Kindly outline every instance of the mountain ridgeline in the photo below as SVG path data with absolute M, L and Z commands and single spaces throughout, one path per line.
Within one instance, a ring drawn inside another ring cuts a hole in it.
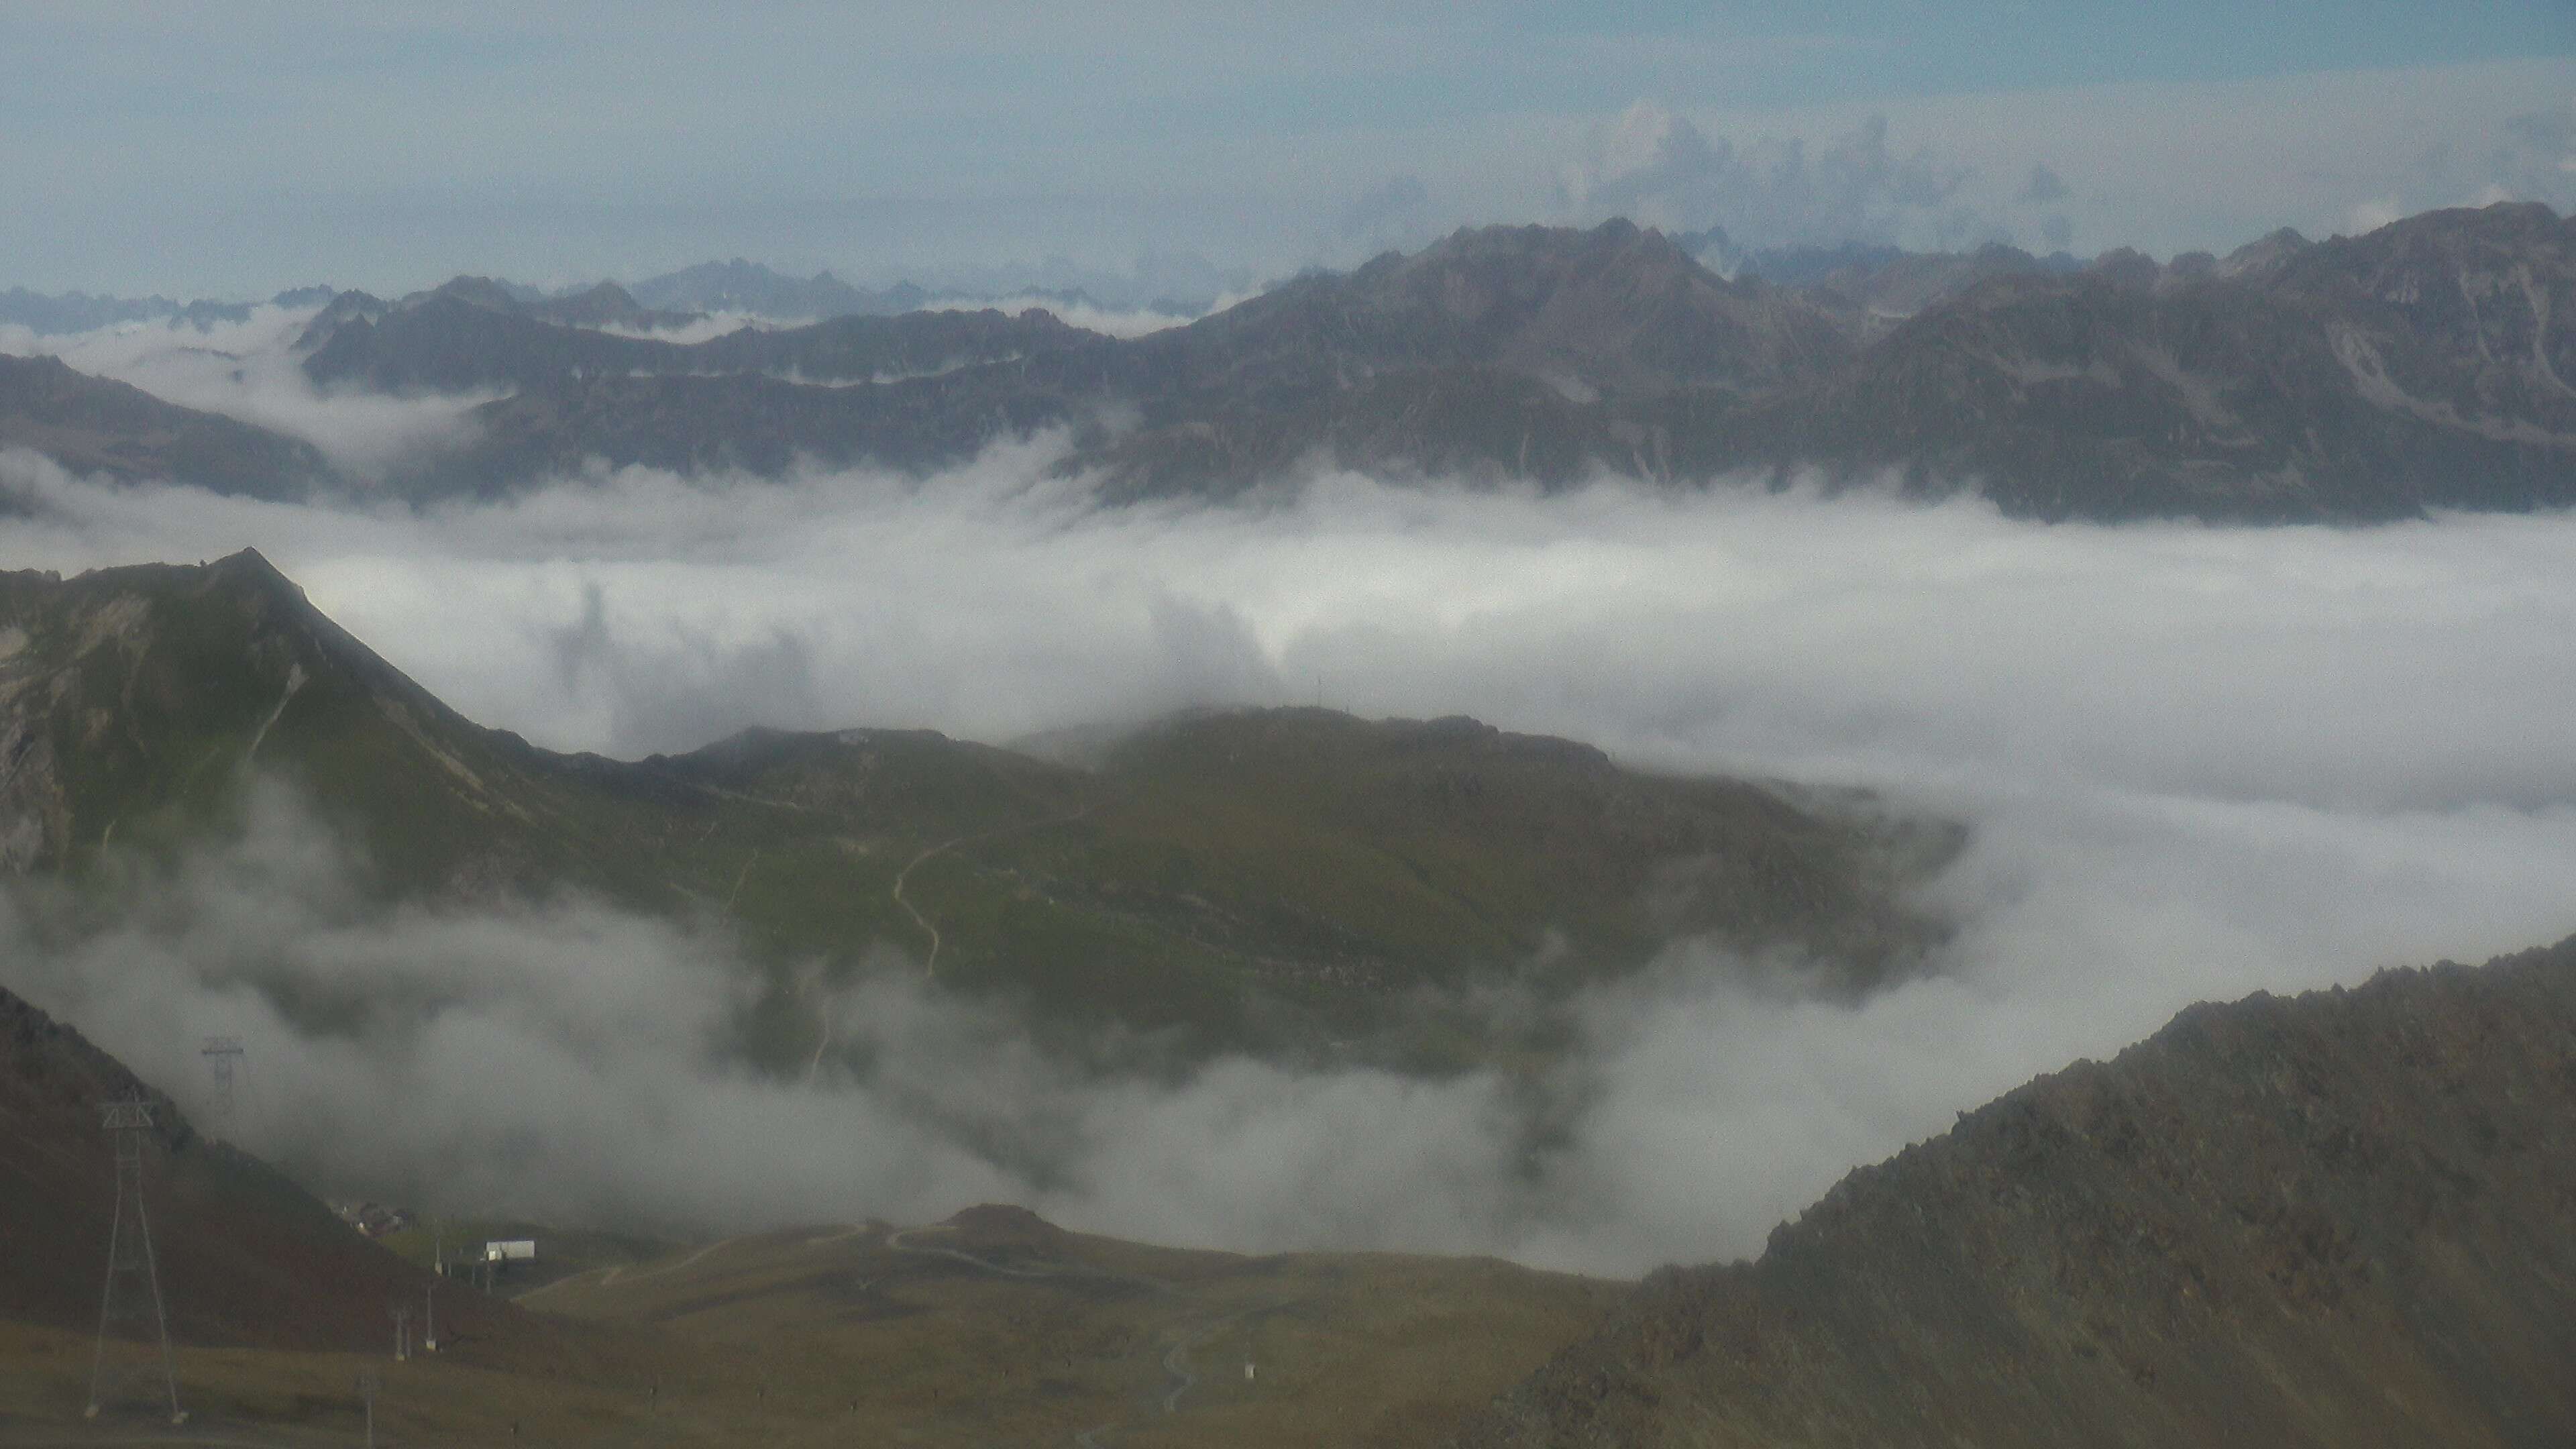
M 1938 257 L 1871 251 L 1760 258 L 1732 278 L 1712 273 L 1674 239 L 1630 225 L 1466 229 L 1413 255 L 1386 254 L 1347 274 L 1307 273 L 1197 322 L 1123 339 L 1082 330 L 1040 309 L 847 314 L 802 327 L 751 327 L 690 344 L 659 334 L 693 315 L 650 307 L 612 283 L 555 297 L 472 277 L 396 301 L 339 293 L 300 339 L 304 370 L 324 389 L 500 394 L 474 410 L 475 440 L 406 461 L 372 483 L 420 496 L 507 491 L 603 465 L 773 475 L 807 464 L 936 472 L 997 443 L 1055 429 L 1068 440 L 1061 470 L 1094 479 L 1105 499 L 1235 498 L 1331 465 L 1391 478 L 1568 486 L 1608 473 L 1661 483 L 1891 485 L 1927 497 L 1974 489 L 2014 514 L 2046 519 L 2385 520 L 2446 508 L 2521 510 L 2576 503 L 2576 224 L 2535 203 L 2425 213 L 2322 244 L 2278 232 L 2223 258 L 2111 252 L 2084 266 L 2001 247 Z M 121 442 L 51 430 L 42 410 L 0 412 L 0 436 L 119 477 L 178 475 L 234 491 L 306 489 L 318 475 L 283 439 L 264 481 L 225 456 L 149 445 L 173 430 L 168 420 L 134 419 Z M 759 301 L 788 282 L 759 268 L 697 269 L 669 298 Z M 825 275 L 803 304 L 877 308 Z
M 2361 988 L 2191 1007 L 2154 1037 L 2103 1063 L 2081 1062 L 1962 1115 L 1955 1130 L 1852 1175 L 1772 1238 L 1755 1263 L 1660 1271 L 1591 1334 L 1478 1418 L 1460 1449 L 1929 1445 L 2055 1446 L 2551 1446 L 2576 1442 L 2576 940 L 2486 964 L 2383 972 Z
M 1034 1006 L 1033 1019 L 1077 1045 L 1111 1027 L 1159 1051 L 1351 1056 L 1432 1072 L 1483 1063 L 1523 1047 L 1465 1004 L 1506 981 L 1551 996 L 1641 965 L 1679 939 L 1724 946 L 1745 973 L 1785 960 L 1829 990 L 1859 994 L 1917 965 L 1945 930 L 1908 893 L 1958 848 L 1956 827 L 1897 815 L 1865 796 L 1635 773 L 1576 743 L 1507 733 L 1466 719 L 1367 722 L 1313 708 L 1208 712 L 1160 720 L 1071 762 L 951 740 L 930 731 L 748 732 L 691 753 L 630 762 L 557 754 L 467 721 L 334 625 L 256 553 L 205 565 L 116 568 L 74 577 L 0 572 L 0 871 L 89 881 L 109 911 L 126 873 L 232 837 L 260 779 L 283 782 L 363 859 L 380 898 L 437 905 L 529 900 L 574 890 L 670 918 L 728 917 L 772 987 L 741 1048 L 757 1060 L 805 1068 L 828 1043 L 807 994 L 815 978 L 848 980 L 892 946 L 944 987 Z

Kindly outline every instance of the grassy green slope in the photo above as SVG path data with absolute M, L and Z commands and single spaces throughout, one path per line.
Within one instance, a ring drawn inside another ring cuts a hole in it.
M 753 1052 L 783 1069 L 809 1061 L 821 1031 L 807 987 L 908 960 L 944 987 L 1020 1002 L 1068 1044 L 1113 1026 L 1186 1057 L 1223 1049 L 1355 1051 L 1429 1067 L 1485 1059 L 1499 1044 L 1438 1000 L 1509 980 L 1547 991 L 1635 967 L 1679 935 L 1828 959 L 1842 989 L 1863 990 L 1916 957 L 1939 927 L 1903 905 L 1904 887 L 1956 847 L 1955 831 L 1888 821 L 1858 797 L 1827 801 L 1741 781 L 1664 778 L 1621 769 L 1590 747 L 1453 720 L 1368 722 L 1317 709 L 1182 715 L 1141 730 L 1079 767 L 915 731 L 750 732 L 688 754 L 629 763 L 549 753 L 459 717 L 325 618 L 255 553 L 209 565 L 0 578 L 0 869 L 60 871 L 112 896 L 120 851 L 169 851 L 230 826 L 256 771 L 290 778 L 365 852 L 388 898 L 471 901 L 581 889 L 647 912 L 727 917 L 773 986 L 749 1034 Z

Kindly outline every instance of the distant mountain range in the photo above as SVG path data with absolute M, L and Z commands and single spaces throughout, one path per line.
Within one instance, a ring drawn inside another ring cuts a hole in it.
M 1997 1449 L 2073 1445 L 2406 1449 L 2432 1445 L 2549 1446 L 2576 1438 L 2576 941 L 2487 964 L 2385 972 L 2361 988 L 2195 1007 L 2110 1062 L 2080 1062 L 1962 1116 L 1954 1130 L 1850 1176 L 1772 1238 L 1758 1262 L 1659 1271 L 1590 1335 L 1497 1404 L 1457 1441 L 1461 1449 L 1732 1449 L 1971 1444 Z
M 2381 520 L 2442 508 L 2526 509 L 2576 503 L 2576 225 L 2533 203 L 2425 214 L 2325 244 L 2278 232 L 2224 258 L 2110 253 L 2079 269 L 2002 247 L 1938 258 L 1863 252 L 1799 263 L 1800 286 L 1710 272 L 1673 239 L 1617 221 L 1589 231 L 1527 227 L 1463 231 L 1410 257 L 1389 253 L 1348 274 L 1309 273 L 1191 324 L 1120 340 L 1070 326 L 1044 311 L 922 312 L 735 333 L 690 345 L 598 329 L 651 330 L 679 317 L 611 285 L 538 301 L 471 277 L 395 302 L 344 292 L 322 311 L 302 339 L 305 371 L 324 388 L 509 392 L 475 412 L 480 442 L 412 463 L 393 485 L 416 495 L 518 488 L 589 464 L 775 473 L 798 461 L 932 471 L 1041 428 L 1066 432 L 1065 471 L 1095 477 L 1105 498 L 1235 497 L 1327 463 L 1387 476 L 1567 486 L 1606 472 L 1668 484 L 1887 484 L 1928 497 L 1971 488 L 2016 514 L 2048 519 Z M 93 441 L 88 455 L 127 475 L 165 461 L 148 447 Z M 0 422 L 0 439 L 44 448 L 37 420 Z
M 137 322 L 157 322 L 200 327 L 249 319 L 254 303 L 199 300 L 183 303 L 164 297 L 122 298 L 74 292 L 47 296 L 14 286 L 0 294 L 0 326 L 22 326 L 39 335 L 73 334 Z M 332 288 L 319 286 L 284 290 L 269 300 L 272 305 L 293 308 L 324 304 L 335 294 Z
M 654 307 L 701 312 L 745 313 L 769 318 L 826 320 L 840 316 L 893 315 L 921 309 L 932 294 L 905 281 L 883 289 L 860 288 L 844 282 L 826 271 L 801 279 L 737 258 L 727 262 L 706 262 L 639 282 L 632 289 L 637 298 Z
M 742 258 L 699 263 L 624 286 L 611 280 L 549 289 L 496 278 L 461 277 L 448 285 L 466 284 L 487 299 L 524 308 L 532 315 L 578 327 L 674 327 L 710 314 L 732 314 L 784 322 L 823 321 L 846 316 L 894 316 L 927 308 L 968 306 L 992 298 L 1024 299 L 1048 305 L 1115 310 L 1126 304 L 1072 286 L 996 283 L 983 290 L 928 288 L 904 280 L 879 288 L 852 285 L 825 271 L 803 279 Z M 14 286 L 0 293 L 0 326 L 20 326 L 40 336 L 70 335 L 137 322 L 201 327 L 246 321 L 260 302 L 201 299 L 182 303 L 163 296 L 121 297 L 76 292 L 49 295 Z M 342 294 L 327 285 L 281 290 L 265 303 L 286 308 L 317 307 Z M 1156 296 L 1135 306 L 1170 317 L 1191 317 L 1206 311 L 1215 299 Z

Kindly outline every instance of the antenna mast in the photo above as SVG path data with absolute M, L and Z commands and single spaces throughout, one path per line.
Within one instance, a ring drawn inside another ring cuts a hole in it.
M 135 1092 L 124 1101 L 101 1104 L 102 1127 L 114 1144 L 116 1196 L 90 1394 L 84 1417 L 96 1418 L 111 1401 L 138 1387 L 154 1400 L 166 1401 L 171 1424 L 183 1424 L 188 1416 L 179 1406 L 166 1318 L 143 1196 L 144 1144 L 152 1129 L 152 1107 Z M 140 1340 L 147 1352 L 157 1344 L 158 1362 L 110 1364 L 110 1338 Z

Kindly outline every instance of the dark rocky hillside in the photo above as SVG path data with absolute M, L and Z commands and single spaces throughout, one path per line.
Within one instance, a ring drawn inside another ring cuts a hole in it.
M 375 1352 L 389 1340 L 388 1301 L 418 1301 L 430 1282 L 425 1273 L 366 1239 L 286 1178 L 244 1153 L 202 1134 L 169 1100 L 72 1030 L 0 987 L 0 1234 L 9 1262 L 0 1276 L 0 1321 L 85 1330 L 97 1325 L 115 1191 L 111 1151 L 100 1125 L 99 1103 L 138 1095 L 152 1105 L 154 1124 L 146 1149 L 146 1203 L 172 1335 L 185 1343 Z M 531 1318 L 498 1301 L 460 1290 L 441 1293 L 442 1330 L 450 1350 L 487 1363 L 527 1349 L 541 1334 Z
M 2487 964 L 2384 972 L 2362 988 L 2194 1007 L 2110 1062 L 2076 1064 L 1963 1116 L 1953 1131 L 1854 1174 L 1773 1238 L 1756 1263 L 1661 1271 L 1598 1329 L 1493 1407 L 1459 1441 L 1472 1449 L 1514 1446 L 1955 1445 L 2563 1446 L 2576 1439 L 2576 944 L 2576 940 Z

